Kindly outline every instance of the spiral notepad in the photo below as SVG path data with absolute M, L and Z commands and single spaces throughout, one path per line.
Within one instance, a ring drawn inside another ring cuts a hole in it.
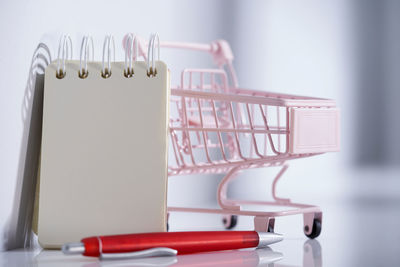
M 137 42 L 131 35 L 127 42 L 125 62 L 112 62 L 113 38 L 108 36 L 104 43 L 103 62 L 89 61 L 91 39 L 86 37 L 83 42 L 80 61 L 68 60 L 70 39 L 64 37 L 61 41 L 59 51 L 59 59 L 48 66 L 45 73 L 44 104 L 38 224 L 38 236 L 40 244 L 47 248 L 57 248 L 67 242 L 76 242 L 87 236 L 144 232 L 158 232 L 166 230 L 167 156 L 167 139 L 169 91 L 169 74 L 166 64 L 154 58 L 158 37 L 154 35 L 150 40 L 147 62 L 136 61 L 137 53 L 132 49 Z

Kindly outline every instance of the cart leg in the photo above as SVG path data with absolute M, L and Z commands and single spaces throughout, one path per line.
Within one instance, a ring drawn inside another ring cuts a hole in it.
M 241 168 L 242 167 L 238 166 L 230 170 L 219 184 L 217 192 L 217 199 L 218 203 L 222 209 L 229 210 L 240 210 L 240 206 L 234 203 L 236 202 L 233 201 L 229 201 L 227 198 L 227 188 L 229 183 L 236 175 Z
M 281 198 L 277 197 L 276 192 L 276 186 L 278 181 L 286 171 L 287 170 L 289 166 L 287 165 L 283 165 L 281 170 L 279 172 L 274 179 L 272 187 L 272 196 L 274 200 L 280 203 L 290 203 L 290 199 L 286 198 Z
M 255 216 L 254 219 L 254 227 L 255 231 L 262 232 L 274 232 L 274 230 L 275 218 L 273 217 Z
M 304 223 L 304 234 L 308 237 L 313 239 L 314 238 L 318 237 L 321 231 L 322 217 L 322 212 L 317 212 L 313 213 L 306 213 L 303 215 Z

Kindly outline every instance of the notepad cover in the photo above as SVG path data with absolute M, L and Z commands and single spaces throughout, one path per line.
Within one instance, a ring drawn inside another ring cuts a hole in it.
M 169 73 L 166 65 L 160 61 L 156 62 L 157 73 L 156 77 L 148 77 L 145 62 L 135 62 L 134 67 L 135 75 L 129 79 L 124 76 L 124 62 L 112 62 L 112 76 L 104 79 L 101 74 L 101 62 L 88 63 L 89 76 L 84 79 L 78 78 L 79 61 L 68 61 L 66 65 L 66 75 L 62 80 L 55 76 L 57 66 L 55 61 L 46 68 L 45 77 L 43 123 L 38 221 L 38 238 L 41 245 L 46 248 L 58 248 L 66 242 L 77 242 L 86 236 L 166 231 L 167 166 L 169 83 Z

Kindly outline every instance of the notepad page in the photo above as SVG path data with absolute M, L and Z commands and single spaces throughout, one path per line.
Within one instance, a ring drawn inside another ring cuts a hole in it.
M 124 76 L 124 62 L 111 63 L 112 74 L 108 79 L 101 76 L 101 62 L 88 63 L 88 77 L 84 79 L 78 78 L 79 62 L 69 60 L 66 65 L 66 76 L 60 80 L 55 75 L 57 66 L 54 62 L 46 68 L 45 79 L 39 204 L 38 229 L 39 244 L 47 248 L 57 248 L 67 242 L 77 242 L 86 236 L 147 232 L 158 232 L 166 230 L 167 161 L 168 130 L 169 74 L 166 64 L 156 61 L 157 74 L 154 78 L 146 75 L 146 64 L 142 62 L 135 62 L 134 67 L 135 75 L 129 79 Z

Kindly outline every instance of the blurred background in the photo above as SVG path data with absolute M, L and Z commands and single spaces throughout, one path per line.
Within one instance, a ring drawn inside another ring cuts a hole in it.
M 92 34 L 95 41 L 95 57 L 100 60 L 103 37 L 112 33 L 116 39 L 118 59 L 123 60 L 122 39 L 127 32 L 133 32 L 146 38 L 153 32 L 158 32 L 161 40 L 208 43 L 219 38 L 229 41 L 235 56 L 234 63 L 241 87 L 260 90 L 335 99 L 341 110 L 341 152 L 290 162 L 290 167 L 278 187 L 278 194 L 302 202 L 321 205 L 324 212 L 324 229 L 320 239 L 326 262 L 345 265 L 378 265 L 382 263 L 400 264 L 400 232 L 397 228 L 400 222 L 400 104 L 400 0 L 348 0 L 326 1 L 310 0 L 294 1 L 262 0 L 240 1 L 223 0 L 182 1 L 53 1 L 40 0 L 36 1 L 0 1 L 0 8 L 0 110 L 0 248 L 4 250 L 20 246 L 18 231 L 21 227 L 21 207 L 28 198 L 22 193 L 25 171 L 33 155 L 27 155 L 27 142 L 32 124 L 30 119 L 38 110 L 24 111 L 25 102 L 30 99 L 29 80 L 31 59 L 39 42 L 46 44 L 54 60 L 61 33 L 71 34 L 76 59 L 83 34 Z M 217 175 L 190 177 L 173 177 L 169 182 L 169 205 L 203 206 L 216 204 L 216 186 L 223 176 Z M 255 199 L 269 199 L 270 170 L 258 169 L 242 173 L 230 188 L 228 196 Z M 185 67 L 211 67 L 212 60 L 199 53 L 184 55 L 176 51 L 162 50 L 161 57 L 172 69 L 172 83 L 179 81 L 179 70 Z M 277 221 L 277 229 L 292 238 L 303 239 L 301 217 Z M 346 238 L 346 247 L 336 248 L 341 238 Z M 180 216 L 177 228 L 183 223 L 192 223 Z M 296 259 L 296 255 L 289 252 L 287 257 Z M 245 219 L 238 226 L 247 227 Z M 192 225 L 203 225 L 198 221 Z

